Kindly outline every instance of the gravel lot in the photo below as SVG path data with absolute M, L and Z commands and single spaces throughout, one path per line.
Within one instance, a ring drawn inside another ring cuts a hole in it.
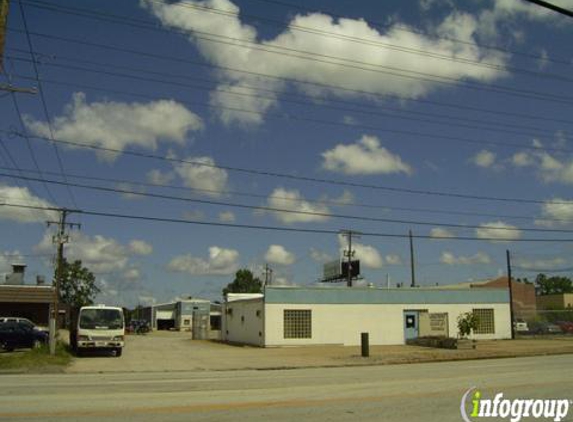
M 122 357 L 116 358 L 110 355 L 98 354 L 75 359 L 65 372 L 74 373 L 115 372 L 150 372 L 249 369 L 266 369 L 384 364 L 408 363 L 467 359 L 573 353 L 573 337 L 564 337 L 527 339 L 479 342 L 476 350 L 454 350 L 436 349 L 412 346 L 372 346 L 370 350 L 371 358 L 361 358 L 359 347 L 330 346 L 317 346 L 282 348 L 263 348 L 235 346 L 209 341 L 192 341 L 188 332 L 155 332 L 145 335 L 130 335 L 126 337 L 126 346 Z

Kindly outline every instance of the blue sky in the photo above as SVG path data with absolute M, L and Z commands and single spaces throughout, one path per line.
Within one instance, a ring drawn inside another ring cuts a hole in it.
M 38 87 L 34 63 L 38 70 L 43 95 L 0 93 L 0 140 L 0 201 L 6 204 L 79 209 L 89 213 L 72 213 L 69 220 L 83 224 L 73 231 L 65 253 L 94 270 L 103 291 L 99 301 L 130 306 L 165 301 L 188 295 L 217 299 L 238 268 L 249 267 L 259 276 L 266 262 L 272 267 L 274 284 L 309 284 L 321 277 L 323 262 L 338 258 L 345 242 L 335 233 L 343 228 L 364 233 L 355 243 L 365 281 L 381 285 L 410 281 L 408 238 L 379 235 L 406 236 L 411 229 L 415 237 L 417 283 L 424 286 L 495 277 L 505 273 L 505 250 L 511 250 L 518 277 L 534 277 L 538 269 L 550 273 L 572 267 L 573 211 L 573 160 L 570 148 L 573 100 L 572 20 L 519 0 L 469 1 L 427 0 L 403 2 L 223 0 L 164 2 L 160 0 L 112 1 L 23 0 L 11 2 L 2 81 L 20 87 Z M 36 273 L 50 277 L 54 248 L 45 221 L 57 218 L 52 212 L 0 205 L 0 273 L 8 271 L 11 261 L 25 261 L 30 283 Z M 89 215 L 90 212 L 210 223 L 202 225 Z M 252 225 L 302 230 L 256 230 Z M 28 27 L 33 54 L 23 24 Z M 571 0 L 557 3 L 572 8 Z

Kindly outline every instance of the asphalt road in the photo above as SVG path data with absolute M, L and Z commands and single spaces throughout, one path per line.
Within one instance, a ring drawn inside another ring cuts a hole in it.
M 573 355 L 383 366 L 253 371 L 207 371 L 148 373 L 23 375 L 0 375 L 0 421 L 149 421 L 160 422 L 183 421 L 444 421 L 461 421 L 460 404 L 462 396 L 470 387 L 477 386 L 484 397 L 492 397 L 500 391 L 508 398 L 573 398 Z M 573 421 L 573 408 L 564 420 Z

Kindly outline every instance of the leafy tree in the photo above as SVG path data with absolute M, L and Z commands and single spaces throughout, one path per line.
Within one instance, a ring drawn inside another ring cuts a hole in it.
M 573 284 L 572 280 L 567 277 L 562 277 L 558 276 L 548 277 L 544 274 L 539 274 L 536 278 L 535 282 L 538 291 L 538 295 L 547 295 L 565 293 L 573 293 Z
M 71 263 L 64 259 L 62 265 L 62 278 L 60 281 L 60 298 L 62 302 L 72 307 L 78 307 L 90 305 L 94 303 L 95 296 L 101 291 L 96 284 L 95 276 L 87 268 L 82 266 L 81 260 L 76 260 Z
M 260 279 L 253 276 L 253 274 L 250 270 L 246 269 L 241 269 L 236 272 L 234 280 L 226 286 L 223 290 L 223 295 L 227 295 L 229 293 L 262 293 L 262 283 Z
M 472 312 L 466 312 L 466 313 L 459 315 L 457 319 L 457 324 L 460 338 L 464 338 L 470 335 L 474 331 L 478 328 L 479 324 L 479 319 L 477 315 Z

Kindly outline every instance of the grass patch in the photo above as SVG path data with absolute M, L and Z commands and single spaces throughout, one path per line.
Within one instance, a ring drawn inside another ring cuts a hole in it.
M 68 346 L 59 342 L 56 347 L 56 354 L 52 356 L 49 352 L 49 348 L 46 344 L 36 349 L 26 350 L 20 350 L 9 353 L 0 353 L 0 371 L 21 372 L 34 371 L 56 371 L 60 370 L 65 366 L 69 364 L 72 358 Z

